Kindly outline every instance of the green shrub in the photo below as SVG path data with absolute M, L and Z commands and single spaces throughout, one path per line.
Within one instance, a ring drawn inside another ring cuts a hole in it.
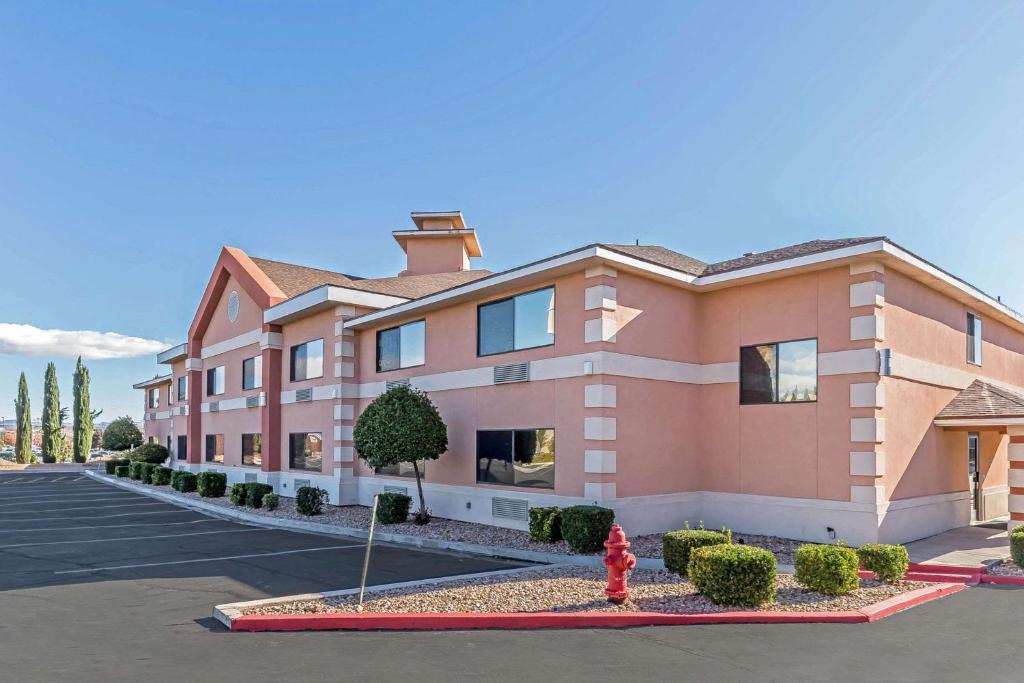
M 274 493 L 268 493 L 263 496 L 262 503 L 262 507 L 268 511 L 272 511 L 277 509 L 279 505 L 280 499 L 278 495 Z
M 140 469 L 140 482 L 147 484 L 151 483 L 151 476 L 157 465 L 151 463 L 143 462 L 142 461 Z
M 866 570 L 873 572 L 880 580 L 892 583 L 902 579 L 909 566 L 909 557 L 906 548 L 901 545 L 870 543 L 862 546 L 856 551 L 860 562 Z
M 733 605 L 756 607 L 774 601 L 777 589 L 777 570 L 775 556 L 767 550 L 745 545 L 720 544 L 691 550 L 687 572 L 694 585 L 700 593 L 718 605 Z
M 1010 545 L 1011 557 L 1014 563 L 1019 567 L 1024 568 L 1024 533 L 1010 533 Z
M 1016 527 L 1009 533 L 1014 534 L 1024 534 L 1024 525 L 1021 525 Z
M 106 474 L 110 475 L 114 475 L 117 467 L 124 466 L 128 466 L 130 462 L 129 460 L 121 458 L 114 458 L 104 462 Z
M 386 492 L 378 494 L 377 511 L 377 520 L 383 524 L 394 524 L 403 523 L 407 520 L 411 505 L 412 500 L 410 496 L 403 494 L 392 492 Z
M 141 480 L 142 472 L 142 467 L 143 463 L 140 461 L 134 461 L 129 464 L 129 477 L 134 480 Z
M 173 470 L 167 467 L 157 466 L 152 472 L 150 476 L 150 483 L 157 486 L 161 486 L 169 484 Z
M 268 493 L 273 493 L 273 488 L 270 484 L 255 482 L 249 482 L 245 484 L 246 491 L 245 506 L 252 508 L 260 508 L 262 505 L 263 497 Z
M 236 483 L 231 486 L 229 495 L 229 499 L 231 503 L 237 506 L 241 506 L 245 505 L 247 491 L 245 483 Z
M 562 540 L 562 524 L 561 511 L 560 507 L 535 507 L 529 509 L 529 530 L 531 542 L 540 543 L 553 543 Z
M 136 448 L 128 453 L 128 458 L 132 461 L 136 461 L 155 464 L 162 464 L 167 458 L 169 454 L 167 450 L 164 446 L 157 443 L 146 443 Z
M 210 471 L 200 472 L 197 476 L 197 490 L 200 496 L 205 497 L 220 497 L 224 495 L 227 485 L 227 476 L 223 473 Z
M 129 478 L 129 469 L 130 469 L 128 465 L 120 465 L 115 468 L 114 473 L 116 477 L 123 478 Z
M 722 532 L 700 529 L 666 532 L 662 538 L 664 563 L 667 570 L 685 576 L 687 575 L 689 561 L 692 551 L 697 548 L 730 543 L 730 537 Z
M 841 545 L 802 544 L 795 553 L 795 576 L 798 582 L 807 589 L 828 595 L 840 595 L 849 593 L 859 588 L 859 561 L 856 552 L 851 548 Z
M 186 470 L 173 470 L 170 477 L 170 484 L 172 488 L 177 489 L 177 483 L 178 479 Z
M 296 509 L 301 514 L 309 516 L 318 515 L 322 513 L 323 504 L 328 500 L 328 492 L 317 487 L 307 486 L 303 486 L 298 489 L 296 497 Z
M 603 548 L 603 542 L 607 539 L 614 520 L 614 511 L 603 507 L 587 505 L 581 505 L 564 508 L 561 513 L 561 531 L 564 538 L 576 553 L 591 553 L 599 551 Z
M 178 471 L 176 482 L 173 487 L 180 492 L 191 492 L 197 490 L 197 476 L 193 473 L 186 471 Z

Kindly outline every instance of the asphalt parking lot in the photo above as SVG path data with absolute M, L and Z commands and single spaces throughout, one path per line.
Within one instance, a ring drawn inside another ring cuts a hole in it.
M 249 527 L 208 517 L 73 474 L 0 474 L 0 681 L 102 683 L 122 681 L 248 683 L 255 681 L 463 681 L 568 682 L 604 680 L 671 681 L 895 682 L 984 680 L 989 683 L 1020 681 L 1024 660 L 1019 644 L 1024 589 L 979 586 L 869 625 L 736 625 L 557 631 L 390 632 L 374 633 L 229 633 L 209 615 L 214 604 L 275 595 L 349 587 L 357 583 L 363 555 L 357 541 Z M 509 563 L 379 545 L 375 551 L 370 582 L 391 582 L 423 577 L 507 568 Z

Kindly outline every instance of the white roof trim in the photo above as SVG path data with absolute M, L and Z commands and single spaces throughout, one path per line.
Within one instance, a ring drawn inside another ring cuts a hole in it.
M 172 382 L 172 377 L 171 373 L 166 375 L 160 376 L 134 384 L 133 385 L 133 389 L 141 389 Z
M 169 348 L 157 354 L 157 360 L 158 364 L 168 364 L 176 360 L 187 356 L 187 342 Z
M 1005 426 L 1024 425 L 1024 417 L 1013 417 L 1009 418 L 958 418 L 938 419 L 934 420 L 934 425 L 942 427 L 958 427 Z
M 313 309 L 341 303 L 376 308 L 393 307 L 408 301 L 408 298 L 381 294 L 331 285 L 324 285 L 291 298 L 267 309 L 263 317 L 264 323 L 280 323 Z
M 692 284 L 696 286 L 710 285 L 737 279 L 772 273 L 793 268 L 816 264 L 828 261 L 854 257 L 884 250 L 885 240 L 877 240 L 847 247 L 843 247 L 768 263 L 756 265 L 711 275 L 697 277 Z

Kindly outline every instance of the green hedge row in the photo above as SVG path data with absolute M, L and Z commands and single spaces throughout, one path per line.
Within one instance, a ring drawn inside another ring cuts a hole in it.
M 224 495 L 227 485 L 227 475 L 221 472 L 205 471 L 197 474 L 197 485 L 196 489 L 201 497 L 220 497 Z
M 797 550 L 795 556 L 795 577 L 799 583 L 810 590 L 827 595 L 841 595 L 849 593 L 859 588 L 859 559 L 855 550 L 843 545 L 829 545 L 803 544 Z
M 909 556 L 905 546 L 897 545 L 870 543 L 861 546 L 856 552 L 862 566 L 867 570 L 873 572 L 880 580 L 891 583 L 901 580 L 909 567 Z
M 745 545 L 718 544 L 696 548 L 691 551 L 687 572 L 694 585 L 700 593 L 718 605 L 733 605 L 755 607 L 774 601 L 777 589 L 777 566 L 775 556 L 767 550 Z

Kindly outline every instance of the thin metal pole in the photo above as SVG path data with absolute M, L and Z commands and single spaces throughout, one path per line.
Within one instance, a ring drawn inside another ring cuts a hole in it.
M 357 610 L 362 613 L 364 593 L 366 583 L 372 543 L 378 505 L 378 494 L 374 494 L 370 525 L 364 558 Z

